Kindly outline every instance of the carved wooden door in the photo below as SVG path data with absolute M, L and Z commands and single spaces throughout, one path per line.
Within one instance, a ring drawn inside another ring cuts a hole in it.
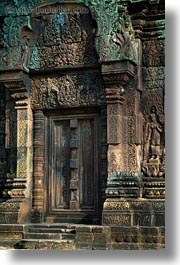
M 49 118 L 49 132 L 47 141 L 48 149 L 49 168 L 48 177 L 48 216 L 52 217 L 54 222 L 61 222 L 92 223 L 97 221 L 98 213 L 98 161 L 97 116 L 95 115 L 74 115 L 66 116 L 55 116 Z

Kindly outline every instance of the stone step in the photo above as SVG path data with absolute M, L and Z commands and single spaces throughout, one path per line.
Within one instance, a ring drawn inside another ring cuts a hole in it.
M 29 227 L 27 230 L 27 232 L 32 233 L 64 233 L 75 234 L 75 229 L 63 228 L 58 228 L 50 227 L 52 228 L 46 227 L 47 228 L 43 227 L 37 227 L 39 228 L 35 227 L 37 228 L 32 227 L 34 228 Z
M 26 233 L 23 235 L 23 239 L 43 239 L 41 240 L 46 239 L 56 240 L 60 240 L 62 239 L 61 234 L 56 233 L 52 234 L 54 233 Z
M 13 247 L 16 249 L 23 249 L 40 250 L 75 250 L 75 246 L 74 241 L 70 240 L 43 240 L 29 239 L 27 239 L 22 240 Z
M 23 237 L 23 239 L 38 239 L 42 240 L 46 239 L 59 240 L 73 240 L 75 239 L 75 235 L 74 234 L 58 233 L 25 233 Z
M 26 227 L 37 228 L 41 227 L 42 228 L 75 228 L 76 226 L 77 225 L 66 223 L 54 223 L 50 224 L 46 223 L 38 223 L 36 224 L 27 224 Z

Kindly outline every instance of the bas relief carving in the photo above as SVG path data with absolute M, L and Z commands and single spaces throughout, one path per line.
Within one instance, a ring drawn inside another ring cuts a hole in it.
M 104 86 L 100 74 L 96 73 L 89 73 L 84 74 L 73 74 L 63 75 L 59 77 L 35 79 L 31 79 L 31 103 L 34 108 L 44 108 L 42 109 L 49 108 L 65 107 L 86 106 L 97 106 L 105 103 L 104 93 L 103 88 Z
M 161 137 L 163 130 L 162 125 L 159 120 L 159 118 L 157 114 L 157 111 L 155 106 L 152 106 L 148 121 L 146 124 L 145 133 L 145 139 L 144 156 L 144 160 L 148 160 L 150 161 L 155 159 L 159 160 L 164 150 L 161 150 L 161 141 L 162 135 Z
M 31 8 L 31 14 L 26 14 L 26 16 L 15 16 L 12 14 L 5 18 L 3 29 L 3 39 L 1 43 L 0 57 L 1 61 L 1 65 L 0 69 L 6 68 L 10 69 L 19 67 L 27 72 L 31 69 L 37 70 L 44 68 L 51 68 L 65 66 L 94 64 L 98 63 L 98 58 L 100 62 L 105 61 L 129 60 L 137 64 L 137 43 L 135 39 L 134 31 L 132 25 L 131 18 L 128 14 L 127 8 L 122 4 L 116 3 L 112 0 L 108 2 L 104 0 L 100 2 L 92 0 L 87 4 L 85 1 L 84 13 L 72 12 L 60 13 L 57 8 L 57 14 L 38 14 L 35 9 Z M 50 9 L 55 6 L 46 5 Z M 18 1 L 17 7 L 22 7 Z M 90 10 L 92 15 L 94 20 L 91 19 Z M 21 34 L 23 30 L 27 34 Z M 60 5 L 57 7 L 65 7 Z M 82 6 L 78 9 L 81 10 Z
M 103 205 L 105 196 L 111 200 L 104 202 L 104 209 L 117 211 L 104 217 L 106 225 L 123 225 L 128 226 L 132 224 L 131 215 L 119 215 L 118 211 L 139 210 L 149 210 L 149 204 L 139 205 L 138 199 L 165 199 L 165 161 L 163 88 L 164 90 L 164 39 L 151 38 L 150 32 L 144 34 L 144 38 L 141 39 L 143 28 L 137 39 L 136 31 L 137 25 L 136 17 L 132 17 L 132 11 L 129 7 L 130 3 L 140 1 L 128 1 L 104 0 L 100 1 L 96 0 L 86 1 L 80 0 L 75 2 L 86 4 L 82 7 L 88 12 L 52 13 L 38 15 L 35 11 L 20 15 L 9 14 L 6 18 L 2 18 L 3 26 L 0 25 L 0 70 L 19 69 L 30 73 L 31 78 L 30 87 L 30 106 L 37 117 L 35 112 L 42 111 L 43 125 L 35 119 L 35 133 L 39 138 L 35 139 L 34 149 L 39 151 L 34 155 L 35 185 L 33 199 L 38 209 L 44 210 L 44 193 L 43 186 L 45 182 L 44 177 L 44 162 L 45 155 L 42 150 L 46 149 L 44 145 L 45 117 L 43 113 L 52 113 L 57 110 L 68 109 L 63 115 L 79 107 L 85 110 L 98 109 L 98 119 L 102 119 L 101 110 L 105 108 L 104 122 L 100 122 L 101 130 L 97 140 L 103 149 L 96 157 L 99 164 L 100 185 L 96 191 L 103 190 L 99 196 Z M 14 93 L 14 101 L 8 101 L 6 106 L 0 88 L 0 178 L 8 178 L 13 180 L 17 176 L 16 171 L 17 167 L 16 160 L 20 164 L 19 179 L 26 178 L 27 160 L 26 143 L 29 138 L 25 117 L 18 120 L 15 103 L 22 92 Z M 63 197 L 67 197 L 68 189 L 70 189 L 71 209 L 80 209 L 79 200 L 81 195 L 78 189 L 78 172 L 74 164 L 78 163 L 76 145 L 78 140 L 72 133 L 71 150 L 71 182 L 62 184 Z M 8 186 L 5 182 L 2 195 L 7 198 L 24 198 L 26 186 Z M 130 61 L 136 70 L 137 63 L 142 72 L 134 72 L 136 80 L 129 81 L 122 69 L 118 69 L 114 63 L 119 61 L 123 63 Z M 33 7 L 37 4 L 46 3 L 49 8 L 48 1 L 40 0 L 18 0 L 12 0 L 13 8 L 22 6 Z M 142 225 L 150 225 L 151 221 L 148 215 L 143 217 Z M 122 89 L 123 97 L 118 101 L 116 93 L 120 86 Z M 141 93 L 137 88 L 137 78 L 142 78 Z M 107 63 L 107 77 L 99 68 Z M 91 136 L 86 131 L 87 125 L 83 124 L 84 135 L 91 140 Z M 105 98 L 105 93 L 108 89 L 112 91 L 111 96 Z M 90 178 L 86 178 L 89 187 L 94 187 Z M 88 203 L 92 197 L 90 191 L 86 196 Z M 21 141 L 21 146 L 17 150 L 17 139 Z M 152 21 L 143 24 L 158 26 Z M 134 207 L 127 201 L 137 199 L 133 203 Z M 6 155 L 5 142 L 8 148 L 8 153 Z M 139 60 L 142 54 L 142 68 Z M 4 119 L 5 115 L 9 117 L 6 123 Z M 66 5 L 64 1 L 57 7 Z M 18 151 L 22 156 L 17 157 Z M 142 15 L 148 17 L 147 12 Z M 62 1 L 52 1 L 52 7 L 53 3 Z M 4 6 L 0 2 L 0 8 Z M 125 200 L 120 203 L 119 199 Z M 112 71 L 117 71 L 115 75 Z M 38 152 L 42 152 L 41 157 Z
M 144 103 L 144 115 L 145 119 L 144 124 L 144 139 L 143 152 L 142 171 L 146 177 L 164 177 L 165 173 L 165 154 L 164 131 L 164 125 L 163 102 L 163 96 L 157 91 L 147 93 L 143 100 L 143 102 L 146 97 L 147 103 Z
M 126 13 L 128 12 L 122 12 L 122 10 L 118 10 L 119 16 L 116 22 L 115 23 L 116 27 L 114 28 L 114 32 L 112 33 L 112 37 L 111 41 L 112 41 L 117 45 L 116 50 L 117 48 L 117 55 L 122 54 L 125 56 L 123 57 L 131 58 L 131 57 L 135 59 L 137 58 L 137 45 L 135 41 L 134 29 L 133 29 L 131 21 L 131 17 Z

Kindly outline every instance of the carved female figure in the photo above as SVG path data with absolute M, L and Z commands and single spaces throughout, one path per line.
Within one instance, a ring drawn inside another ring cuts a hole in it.
M 160 150 L 161 140 L 162 126 L 159 120 L 155 106 L 152 106 L 150 115 L 149 116 L 149 120 L 146 125 L 145 132 L 145 139 L 144 156 L 144 160 L 146 160 L 150 158 L 159 158 L 161 152 Z

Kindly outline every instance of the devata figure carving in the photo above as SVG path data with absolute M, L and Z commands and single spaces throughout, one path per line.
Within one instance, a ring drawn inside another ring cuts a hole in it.
M 161 150 L 160 151 L 161 140 L 162 126 L 159 120 L 159 118 L 157 114 L 157 111 L 155 106 L 152 106 L 150 115 L 149 116 L 149 120 L 146 125 L 145 134 L 145 139 L 144 156 L 144 160 L 147 160 L 153 158 L 157 158 L 157 160 L 160 156 Z

